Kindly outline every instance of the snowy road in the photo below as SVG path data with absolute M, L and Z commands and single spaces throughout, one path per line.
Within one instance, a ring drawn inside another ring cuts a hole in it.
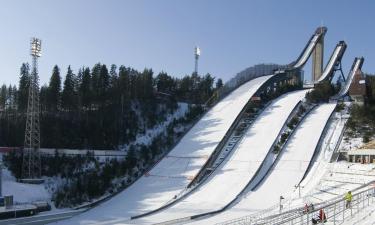
M 305 97 L 306 90 L 302 90 L 283 95 L 276 100 L 264 110 L 247 132 L 225 161 L 218 167 L 206 182 L 186 198 L 171 207 L 156 214 L 137 220 L 137 223 L 147 224 L 161 222 L 198 214 L 220 209 L 234 199 L 247 184 L 254 175 L 267 154 L 287 118 L 299 101 Z
M 330 104 L 324 104 L 317 107 L 310 112 L 297 128 L 295 132 L 291 137 L 277 163 L 263 183 L 253 192 L 249 192 L 235 205 L 233 207 L 222 213 L 207 219 L 195 222 L 194 224 L 214 224 L 220 221 L 221 222 L 245 216 L 260 210 L 266 209 L 276 204 L 278 204 L 280 195 L 281 196 L 289 197 L 294 190 L 296 185 L 302 178 L 306 170 L 313 155 L 316 146 L 327 122 L 336 105 L 335 103 Z
M 136 182 L 128 188 L 110 200 L 78 216 L 66 221 L 62 221 L 61 224 L 111 224 L 123 222 L 127 220 L 132 216 L 138 215 L 158 208 L 162 206 L 185 189 L 185 188 L 203 165 L 214 150 L 234 121 L 237 116 L 249 100 L 263 83 L 273 76 L 269 75 L 251 80 L 238 88 L 222 100 L 209 111 L 204 116 L 182 139 L 172 151 L 164 158 L 146 175 L 142 177 Z

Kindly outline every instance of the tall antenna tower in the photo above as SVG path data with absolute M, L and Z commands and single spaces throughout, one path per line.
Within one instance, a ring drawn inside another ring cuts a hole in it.
M 198 60 L 201 53 L 200 48 L 197 46 L 196 45 L 194 53 L 195 57 L 195 68 L 194 72 L 197 76 L 198 74 Z
M 40 147 L 40 130 L 39 115 L 40 111 L 39 98 L 39 88 L 38 65 L 38 59 L 41 55 L 41 40 L 36 38 L 32 38 L 31 41 L 32 70 L 32 72 L 29 78 L 29 92 L 28 99 L 27 116 L 25 134 L 23 154 L 22 176 L 24 182 L 33 182 L 33 180 L 38 180 L 41 176 L 41 161 L 39 149 Z

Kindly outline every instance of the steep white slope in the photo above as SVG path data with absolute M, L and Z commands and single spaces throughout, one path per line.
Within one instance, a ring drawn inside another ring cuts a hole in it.
M 204 184 L 186 198 L 171 207 L 156 214 L 138 220 L 137 223 L 152 223 L 165 221 L 198 214 L 220 209 L 234 199 L 246 185 L 255 174 L 260 165 L 265 158 L 273 143 L 289 115 L 298 102 L 304 98 L 306 90 L 302 90 L 283 95 L 276 100 L 269 106 L 265 110 L 254 123 L 228 157 L 214 172 Z
M 249 215 L 257 211 L 266 209 L 278 204 L 280 196 L 289 197 L 294 190 L 296 185 L 300 182 L 308 166 L 321 135 L 328 120 L 336 105 L 335 103 L 321 105 L 312 110 L 300 124 L 295 132 L 291 137 L 274 168 L 273 168 L 264 182 L 253 192 L 249 192 L 235 205 L 224 212 L 207 219 L 195 222 L 194 224 L 213 224 Z
M 264 82 L 273 76 L 269 75 L 251 80 L 238 88 L 222 100 L 209 111 L 204 116 L 182 139 L 170 153 L 164 158 L 148 173 L 128 188 L 110 200 L 74 218 L 60 222 L 63 224 L 112 224 L 122 222 L 127 220 L 132 216 L 138 215 L 158 208 L 162 206 L 185 189 L 192 177 L 194 177 L 221 140 L 237 116 L 249 100 Z

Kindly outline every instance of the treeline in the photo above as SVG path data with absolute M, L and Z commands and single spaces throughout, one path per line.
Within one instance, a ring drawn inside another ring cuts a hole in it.
M 347 123 L 348 129 L 346 133 L 349 137 L 362 137 L 363 142 L 366 143 L 375 138 L 375 75 L 366 74 L 366 80 L 367 94 L 364 105 L 354 105 L 351 107 L 350 114 L 351 115 Z
M 41 154 L 42 167 L 41 174 L 46 177 L 45 187 L 52 193 L 52 199 L 56 207 L 73 207 L 100 197 L 106 194 L 111 194 L 119 191 L 127 187 L 148 170 L 167 152 L 171 149 L 182 136 L 187 129 L 192 126 L 195 118 L 203 112 L 203 108 L 198 105 L 195 106 L 191 106 L 191 110 L 183 117 L 174 120 L 167 126 L 165 130 L 154 138 L 150 145 L 131 145 L 125 158 L 112 158 L 100 159 L 89 152 L 85 155 L 70 156 L 63 154 L 59 154 L 56 150 L 54 155 Z M 23 150 L 17 150 L 9 153 L 3 156 L 3 162 L 16 178 L 20 180 L 22 173 Z
M 366 75 L 366 80 L 367 92 L 368 100 L 369 104 L 374 105 L 375 105 L 375 75 L 367 74 Z
M 316 84 L 313 90 L 312 90 L 307 93 L 306 94 L 306 98 L 309 102 L 313 103 L 317 103 L 328 102 L 331 97 L 339 91 L 341 87 L 340 83 L 336 83 L 336 85 L 334 85 L 329 81 L 323 81 L 323 82 Z
M 163 71 L 155 76 L 151 69 L 146 69 L 141 72 L 129 67 L 112 65 L 108 69 L 105 64 L 98 63 L 91 68 L 83 67 L 75 74 L 69 65 L 63 82 L 60 68 L 56 66 L 52 69 L 52 74 L 48 85 L 43 85 L 40 90 L 41 132 L 41 146 L 49 148 L 64 148 L 115 149 L 121 144 L 126 144 L 134 140 L 137 134 L 145 132 L 149 128 L 164 120 L 167 115 L 177 109 L 177 102 L 181 101 L 193 104 L 204 104 L 217 88 L 221 87 L 223 82 L 219 79 L 214 85 L 214 78 L 209 74 L 202 76 L 195 74 L 187 75 L 182 78 L 174 78 Z M 0 146 L 22 146 L 23 144 L 28 95 L 30 68 L 28 64 L 22 64 L 20 71 L 19 87 L 2 85 L 0 92 Z

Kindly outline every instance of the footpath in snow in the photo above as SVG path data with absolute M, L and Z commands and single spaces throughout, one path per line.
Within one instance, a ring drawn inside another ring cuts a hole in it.
M 252 178 L 263 161 L 266 156 L 288 117 L 299 101 L 303 99 L 307 91 L 303 90 L 283 95 L 277 99 L 261 113 L 239 143 L 225 160 L 202 185 L 185 198 L 174 205 L 156 214 L 137 220 L 136 223 L 157 223 L 212 211 L 220 209 L 236 197 Z
M 113 224 L 127 221 L 130 217 L 151 211 L 162 206 L 185 189 L 192 177 L 194 177 L 214 150 L 245 105 L 263 83 L 273 76 L 271 75 L 254 79 L 246 83 L 235 90 L 206 113 L 203 117 L 180 141 L 172 151 L 157 164 L 154 168 L 128 188 L 111 199 L 92 209 L 87 212 L 68 220 L 59 222 L 62 224 Z
M 300 124 L 287 143 L 281 154 L 279 159 L 266 178 L 260 186 L 256 190 L 248 192 L 241 198 L 237 204 L 222 213 L 204 220 L 199 220 L 194 224 L 213 224 L 245 216 L 249 215 L 258 211 L 270 208 L 278 204 L 280 196 L 290 196 L 295 189 L 295 187 L 301 180 L 306 170 L 313 155 L 321 135 L 328 120 L 336 105 L 335 103 L 321 105 L 312 110 Z

